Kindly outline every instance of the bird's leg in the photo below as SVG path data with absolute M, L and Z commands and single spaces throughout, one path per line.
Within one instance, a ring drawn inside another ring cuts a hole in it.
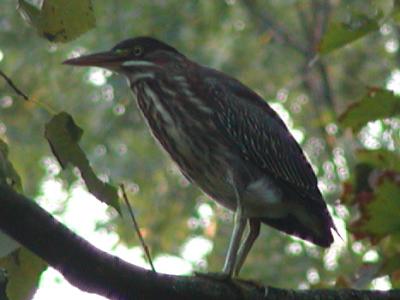
M 243 209 L 241 201 L 240 194 L 233 180 L 232 175 L 229 179 L 233 189 L 234 189 L 236 201 L 236 208 L 234 220 L 234 226 L 231 238 L 223 269 L 223 273 L 231 277 L 234 271 L 236 262 L 237 254 L 242 237 L 243 233 L 246 223 L 246 219 L 243 215 Z
M 230 278 L 232 276 L 236 262 L 237 254 L 243 232 L 246 224 L 246 219 L 242 215 L 242 209 L 237 209 L 235 215 L 234 226 L 231 238 L 223 269 L 223 273 L 227 274 Z
M 257 219 L 249 219 L 249 231 L 244 241 L 241 245 L 238 254 L 238 256 L 235 269 L 234 272 L 235 277 L 239 274 L 240 270 L 243 265 L 245 260 L 255 241 L 259 235 L 260 231 L 260 221 Z

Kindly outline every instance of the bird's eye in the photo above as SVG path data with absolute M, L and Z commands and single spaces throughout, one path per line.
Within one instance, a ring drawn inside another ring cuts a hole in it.
M 138 56 L 142 55 L 143 51 L 143 48 L 139 46 L 135 46 L 132 51 L 135 56 Z

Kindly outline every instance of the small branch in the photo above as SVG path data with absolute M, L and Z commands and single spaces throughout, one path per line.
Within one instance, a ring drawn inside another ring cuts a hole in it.
M 307 64 L 310 69 L 320 60 L 320 55 L 316 51 L 317 47 L 320 43 L 323 36 L 326 30 L 328 22 L 329 22 L 330 18 L 331 7 L 330 0 L 312 0 L 311 4 L 311 8 L 313 13 L 312 28 L 309 33 L 308 40 L 309 44 L 308 47 L 310 50 L 310 59 Z
M 312 34 L 311 30 L 310 25 L 311 24 L 309 16 L 306 12 L 304 8 L 304 6 L 308 4 L 306 2 L 296 3 L 296 10 L 298 17 L 298 19 L 303 31 L 303 33 L 308 44 L 310 44 L 308 46 L 309 48 L 312 42 Z
M 305 58 L 304 64 L 300 72 L 303 74 L 303 85 L 306 92 L 310 95 L 315 116 L 319 119 L 322 117 L 326 110 L 332 111 L 334 117 L 336 112 L 335 108 L 334 97 L 327 68 L 324 62 L 316 52 L 316 46 L 320 41 L 326 29 L 327 24 L 329 21 L 331 6 L 329 0 L 311 0 L 311 7 L 313 15 L 312 24 L 308 24 L 307 14 L 301 11 L 302 7 L 298 7 L 299 17 L 299 21 L 305 29 L 309 29 L 307 40 L 307 48 L 309 51 Z M 320 133 L 326 142 L 327 148 L 326 152 L 330 160 L 332 160 L 332 146 L 328 141 L 327 134 L 323 123 L 319 128 Z M 338 179 L 336 164 L 334 164 L 334 173 Z
M 313 0 L 312 3 L 312 8 L 314 15 L 314 23 L 313 44 L 314 46 L 318 44 L 322 38 L 323 35 L 326 30 L 327 25 L 329 20 L 329 16 L 331 11 L 331 5 L 329 0 L 322 0 L 322 4 L 321 2 L 317 0 Z
M 320 59 L 317 63 L 317 67 L 320 74 L 321 79 L 322 89 L 323 98 L 325 102 L 327 107 L 332 111 L 335 116 L 336 112 L 336 109 L 332 91 L 328 73 L 325 65 Z
M 144 251 L 149 264 L 150 264 L 151 268 L 153 272 L 157 272 L 156 271 L 153 264 L 149 249 L 143 238 L 137 222 L 133 213 L 133 211 L 128 199 L 125 188 L 124 184 L 120 184 L 120 186 L 122 193 L 123 198 L 127 206 L 128 206 L 128 210 L 131 218 L 134 225 L 135 230 L 139 238 L 142 247 Z
M 400 42 L 400 25 L 396 24 L 395 26 L 394 24 L 395 35 L 395 39 L 396 37 L 397 42 Z M 399 48 L 396 52 L 396 60 L 399 65 L 400 63 L 400 52 Z
M 38 102 L 40 101 L 30 99 L 25 93 L 18 88 L 15 84 L 4 72 L 0 70 L 0 76 L 4 78 L 8 85 L 14 90 L 16 94 L 20 96 L 26 101 L 31 101 L 38 104 L 39 105 L 44 108 L 51 114 L 55 114 L 56 112 L 56 110 L 54 109 L 49 105 L 43 102 Z
M 383 291 L 361 291 L 349 289 L 289 290 L 270 287 L 263 287 L 254 283 L 237 280 L 228 281 L 214 280 L 205 277 L 187 276 L 177 276 L 157 273 L 135 266 L 96 248 L 83 239 L 72 232 L 41 208 L 33 201 L 17 193 L 6 185 L 0 183 L 0 229 L 45 260 L 52 266 L 63 274 L 69 282 L 82 290 L 102 295 L 110 299 L 126 300 L 139 299 L 171 299 L 178 300 L 189 299 L 198 300 L 202 299 L 213 300 L 223 299 L 228 300 L 250 299 L 259 300 L 315 300 L 326 299 L 349 300 L 379 300 L 400 299 L 400 290 Z
M 24 100 L 29 101 L 29 97 L 16 86 L 13 82 L 4 72 L 0 70 L 0 76 L 2 76 L 10 87 L 20 96 L 24 99 Z
M 261 12 L 255 5 L 255 3 L 251 0 L 241 0 L 244 6 L 254 19 L 258 19 L 261 24 L 261 30 L 263 31 L 267 30 L 271 30 L 276 40 L 280 43 L 291 47 L 304 55 L 308 54 L 307 53 L 307 48 L 290 33 L 283 25 L 278 23 L 274 19 L 265 9 Z

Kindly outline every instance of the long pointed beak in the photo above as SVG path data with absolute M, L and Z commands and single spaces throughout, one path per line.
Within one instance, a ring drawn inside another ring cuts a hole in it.
M 118 68 L 121 64 L 123 62 L 124 58 L 116 54 L 111 51 L 102 52 L 86 55 L 85 55 L 70 59 L 64 61 L 63 64 L 78 66 L 93 66 L 105 68 L 109 69 L 113 69 Z

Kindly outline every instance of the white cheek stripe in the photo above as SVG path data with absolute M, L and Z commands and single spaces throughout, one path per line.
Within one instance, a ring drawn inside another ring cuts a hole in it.
M 154 74 L 152 73 L 137 73 L 139 74 L 134 74 L 129 76 L 130 81 L 133 83 L 134 83 L 139 80 L 144 79 L 154 79 Z
M 130 61 L 126 61 L 122 63 L 122 66 L 126 67 L 133 66 L 157 66 L 153 63 L 148 61 L 143 61 L 134 60 Z

